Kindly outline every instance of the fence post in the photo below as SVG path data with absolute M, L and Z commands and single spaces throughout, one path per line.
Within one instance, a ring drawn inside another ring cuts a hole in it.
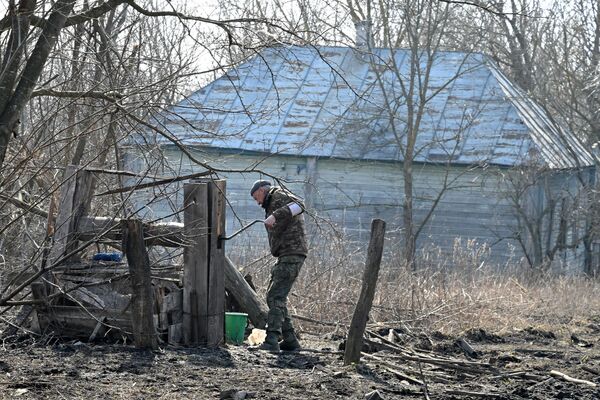
M 369 311 L 370 311 L 375 292 L 379 269 L 382 257 L 385 232 L 385 221 L 378 219 L 373 219 L 371 226 L 371 235 L 370 242 L 368 247 L 367 256 L 361 291 L 353 316 L 350 326 L 344 354 L 344 365 L 356 363 L 360 360 L 360 354 L 363 342 L 363 337 L 366 326 Z
M 154 324 L 154 292 L 151 285 L 151 276 L 149 259 L 144 242 L 143 228 L 142 221 L 135 219 L 121 221 L 123 236 L 123 250 L 127 256 L 132 290 L 131 312 L 134 340 L 136 347 L 158 349 L 156 330 Z

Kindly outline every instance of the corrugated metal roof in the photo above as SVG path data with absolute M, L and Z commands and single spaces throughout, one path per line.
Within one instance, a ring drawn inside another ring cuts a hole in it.
M 292 46 L 270 48 L 156 116 L 157 126 L 173 135 L 183 143 L 235 150 L 324 157 L 402 161 L 402 149 L 406 142 L 406 129 L 408 117 L 407 95 L 411 59 L 409 50 L 376 49 L 371 57 L 351 48 L 337 47 L 307 47 Z M 534 157 L 551 168 L 566 168 L 593 164 L 592 156 L 579 142 L 554 123 L 538 105 L 524 95 L 483 55 L 457 52 L 439 52 L 434 55 L 417 141 L 415 162 L 450 162 L 462 164 L 486 163 L 509 166 L 519 164 Z M 163 138 L 156 136 L 158 143 L 169 143 Z

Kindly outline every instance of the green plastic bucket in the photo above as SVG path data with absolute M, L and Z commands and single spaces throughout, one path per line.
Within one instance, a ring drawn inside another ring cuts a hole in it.
M 232 312 L 225 312 L 225 330 L 226 338 L 227 342 L 238 344 L 242 343 L 244 339 L 245 329 L 247 325 L 247 320 L 248 314 L 244 313 Z

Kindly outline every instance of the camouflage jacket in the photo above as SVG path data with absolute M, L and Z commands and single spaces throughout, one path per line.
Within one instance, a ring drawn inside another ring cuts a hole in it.
M 303 212 L 293 217 L 288 205 L 289 203 L 294 202 L 298 204 L 304 212 L 304 205 L 299 198 L 279 187 L 272 187 L 267 194 L 262 206 L 265 210 L 265 218 L 274 215 L 276 220 L 273 229 L 267 229 L 270 248 L 273 256 L 278 257 L 289 255 L 307 255 L 308 249 L 304 227 L 304 217 Z

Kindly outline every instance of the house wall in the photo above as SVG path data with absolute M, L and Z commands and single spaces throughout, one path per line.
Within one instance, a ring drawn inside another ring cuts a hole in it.
M 241 171 L 255 168 L 283 179 L 286 187 L 304 197 L 310 211 L 307 219 L 312 232 L 327 231 L 332 225 L 342 234 L 362 245 L 368 242 L 371 219 L 377 217 L 387 221 L 387 249 L 400 248 L 403 194 L 403 181 L 400 164 L 394 163 L 282 156 L 218 153 L 214 151 L 198 151 L 193 155 L 222 170 Z M 519 245 L 510 239 L 517 227 L 513 209 L 502 193 L 504 186 L 495 168 L 473 170 L 460 166 L 450 167 L 430 165 L 416 165 L 414 178 L 415 206 L 415 219 L 418 225 L 422 222 L 442 187 L 447 187 L 434 213 L 422 231 L 418 244 L 423 251 L 452 253 L 459 237 L 465 250 L 467 240 L 472 240 L 469 252 L 484 245 L 491 248 L 486 262 L 501 265 L 518 262 L 522 256 Z M 229 203 L 227 214 L 227 231 L 229 235 L 251 220 L 264 217 L 263 211 L 248 194 L 253 181 L 261 177 L 260 173 L 220 172 L 218 177 L 227 178 L 227 196 Z M 180 209 L 183 201 L 181 183 L 137 192 L 131 201 L 145 218 L 155 219 L 173 214 L 174 210 Z M 229 253 L 236 252 L 236 258 L 267 251 L 263 228 L 256 226 L 227 243 Z M 155 174 L 168 175 L 182 175 L 201 170 L 176 148 L 164 148 L 162 152 L 165 162 L 160 164 Z M 137 152 L 125 152 L 125 168 L 141 171 L 148 162 L 139 158 Z M 169 220 L 177 220 L 182 214 L 169 216 Z M 141 206 L 147 199 L 155 199 L 149 205 Z
M 568 170 L 550 171 L 544 173 L 531 190 L 537 192 L 537 216 L 544 215 L 540 218 L 543 248 L 544 252 L 552 251 L 559 241 L 561 214 L 567 215 L 564 242 L 565 248 L 558 252 L 551 265 L 552 270 L 570 273 L 576 273 L 581 272 L 585 262 L 585 249 L 582 240 L 587 228 L 588 221 L 589 199 L 583 194 L 584 185 L 593 185 L 594 168 L 586 168 L 579 171 Z

